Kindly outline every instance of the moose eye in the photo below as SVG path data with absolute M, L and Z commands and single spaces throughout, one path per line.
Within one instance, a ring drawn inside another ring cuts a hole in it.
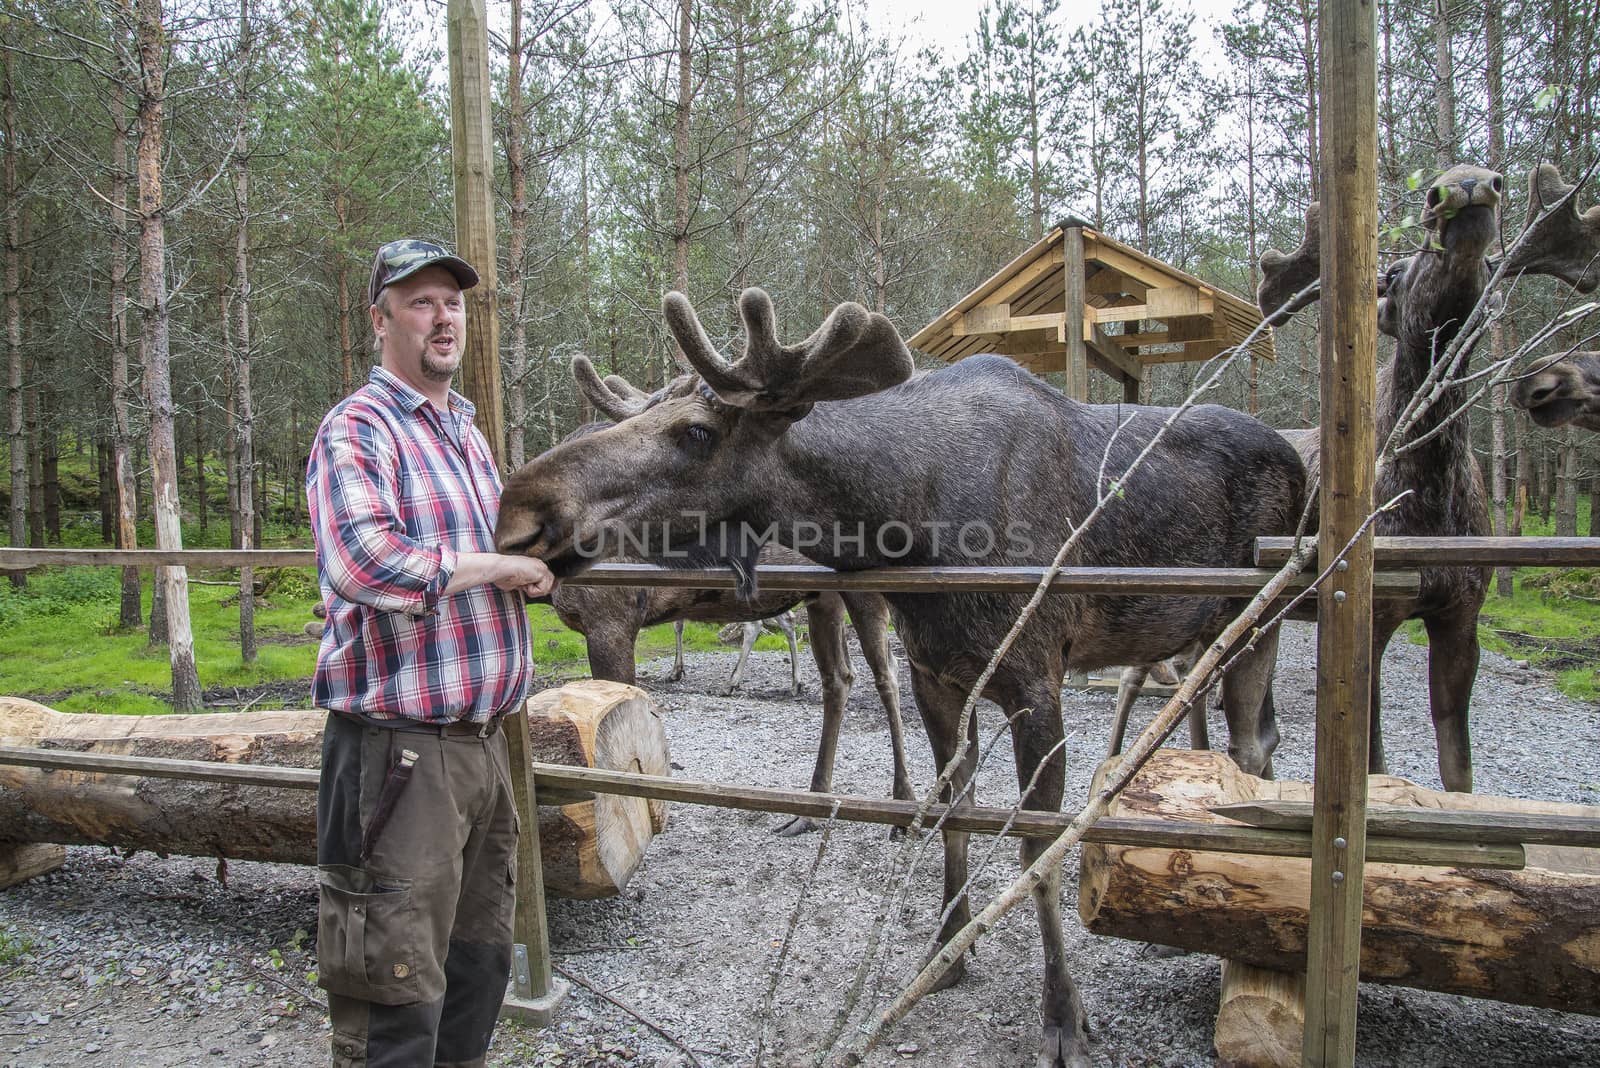
M 714 431 L 709 427 L 698 424 L 692 424 L 685 427 L 681 433 L 682 443 L 687 447 L 698 449 L 705 449 L 715 441 L 716 436 Z

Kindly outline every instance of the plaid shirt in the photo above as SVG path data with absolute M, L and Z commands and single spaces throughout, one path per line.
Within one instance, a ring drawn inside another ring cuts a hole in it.
M 432 723 L 484 719 L 515 706 L 526 693 L 531 664 L 529 631 L 521 594 L 485 585 L 443 596 L 462 551 L 492 552 L 501 483 L 485 440 L 473 426 L 474 406 L 452 391 L 447 416 L 391 373 L 377 366 L 365 386 L 335 406 L 320 425 L 307 469 L 307 486 L 320 586 L 328 613 L 312 687 L 316 706 L 382 718 L 406 717 Z

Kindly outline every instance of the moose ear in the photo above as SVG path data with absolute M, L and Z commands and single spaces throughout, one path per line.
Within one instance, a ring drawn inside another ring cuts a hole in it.
M 1271 327 L 1281 327 L 1291 320 L 1294 314 L 1320 297 L 1319 277 L 1320 273 L 1320 202 L 1312 202 L 1306 210 L 1304 236 L 1298 248 L 1287 254 L 1270 248 L 1259 257 L 1263 277 L 1258 289 L 1258 306 Z
M 1544 162 L 1529 174 L 1529 200 L 1525 226 L 1506 265 L 1507 273 L 1546 274 L 1560 279 L 1581 293 L 1591 293 L 1600 283 L 1600 205 L 1593 206 L 1580 215 L 1577 209 L 1577 187 L 1566 183 L 1555 166 Z
M 890 320 L 853 303 L 840 304 L 811 336 L 794 346 L 783 346 L 777 339 L 775 313 L 769 296 L 760 289 L 750 288 L 742 293 L 739 301 L 746 337 L 743 354 L 731 361 L 715 350 L 687 299 L 677 292 L 667 294 L 663 302 L 664 317 L 689 362 L 721 400 L 735 407 L 781 413 L 802 413 L 816 402 L 846 399 L 876 392 L 909 378 L 914 368 L 909 351 Z

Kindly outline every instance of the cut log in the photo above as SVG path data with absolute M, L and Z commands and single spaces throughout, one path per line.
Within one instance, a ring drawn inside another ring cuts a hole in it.
M 23 844 L 19 845 L 0 845 L 0 889 L 8 888 L 62 867 L 66 859 L 66 851 L 64 846 L 52 844 Z
M 0 848 L 36 843 L 97 844 L 152 852 L 306 864 L 315 864 L 315 797 L 312 791 L 68 771 L 48 771 L 0 763 Z M 311 768 L 319 766 L 325 712 L 318 710 L 147 716 L 64 714 L 29 701 L 0 696 L 0 744 L 138 756 Z M 621 684 L 584 681 L 534 696 L 529 760 L 670 775 L 664 728 L 645 692 Z M 652 835 L 666 826 L 665 803 L 626 798 L 599 798 L 561 806 L 539 806 L 547 891 L 554 896 L 603 897 L 619 892 L 638 865 Z
M 542 692 L 529 699 L 526 705 L 536 761 L 671 776 L 664 726 L 649 697 L 634 686 L 600 680 L 592 680 Z M 666 801 L 601 793 L 591 800 L 560 806 L 540 806 L 540 841 L 547 890 L 558 896 L 580 898 L 615 896 L 635 872 L 653 835 L 666 829 Z
M 1292 1068 L 1301 1064 L 1305 1007 L 1305 982 L 1303 974 L 1273 971 L 1231 960 L 1222 961 L 1220 1001 L 1215 1028 L 1215 1046 L 1220 1064 L 1228 1068 Z
M 1520 872 L 1370 863 L 1365 868 L 1361 979 L 1600 1015 L 1600 877 L 1594 872 L 1597 850 L 1528 845 L 1528 867 Z M 1086 844 L 1082 852 L 1079 915 L 1090 931 L 1200 951 L 1283 972 L 1304 972 L 1310 884 L 1310 860 Z M 1224 754 L 1163 749 L 1112 806 L 1110 815 L 1165 818 L 1203 823 L 1227 822 L 1207 810 L 1212 805 L 1251 800 L 1310 800 L 1308 783 L 1270 782 L 1243 774 Z M 1371 776 L 1368 795 L 1373 803 L 1428 808 L 1600 817 L 1598 808 L 1431 791 L 1391 776 Z

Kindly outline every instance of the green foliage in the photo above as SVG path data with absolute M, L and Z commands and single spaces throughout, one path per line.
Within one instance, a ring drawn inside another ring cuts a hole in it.
M 0 693 L 31 698 L 63 711 L 145 714 L 169 712 L 170 663 L 165 647 L 151 647 L 142 628 L 131 632 L 118 626 L 119 568 L 47 568 L 33 573 L 23 591 L 0 583 Z M 229 587 L 190 584 L 190 599 L 197 665 L 203 687 L 219 698 L 217 691 L 281 684 L 252 708 L 303 707 L 309 698 L 309 686 L 282 685 L 311 678 L 317 644 L 301 633 L 316 597 L 284 595 L 257 604 L 256 621 L 261 644 L 255 664 L 243 665 L 238 645 L 237 592 Z M 191 569 L 191 576 L 223 580 L 227 573 Z M 146 579 L 142 612 L 148 618 L 149 583 Z
M 1514 658 L 1526 660 L 1536 668 L 1555 673 L 1559 689 L 1572 698 L 1589 701 L 1600 699 L 1600 598 L 1594 594 L 1600 586 L 1600 573 L 1590 569 L 1552 570 L 1528 568 L 1517 571 L 1515 596 L 1506 600 L 1491 594 L 1480 617 L 1480 637 L 1484 647 Z

